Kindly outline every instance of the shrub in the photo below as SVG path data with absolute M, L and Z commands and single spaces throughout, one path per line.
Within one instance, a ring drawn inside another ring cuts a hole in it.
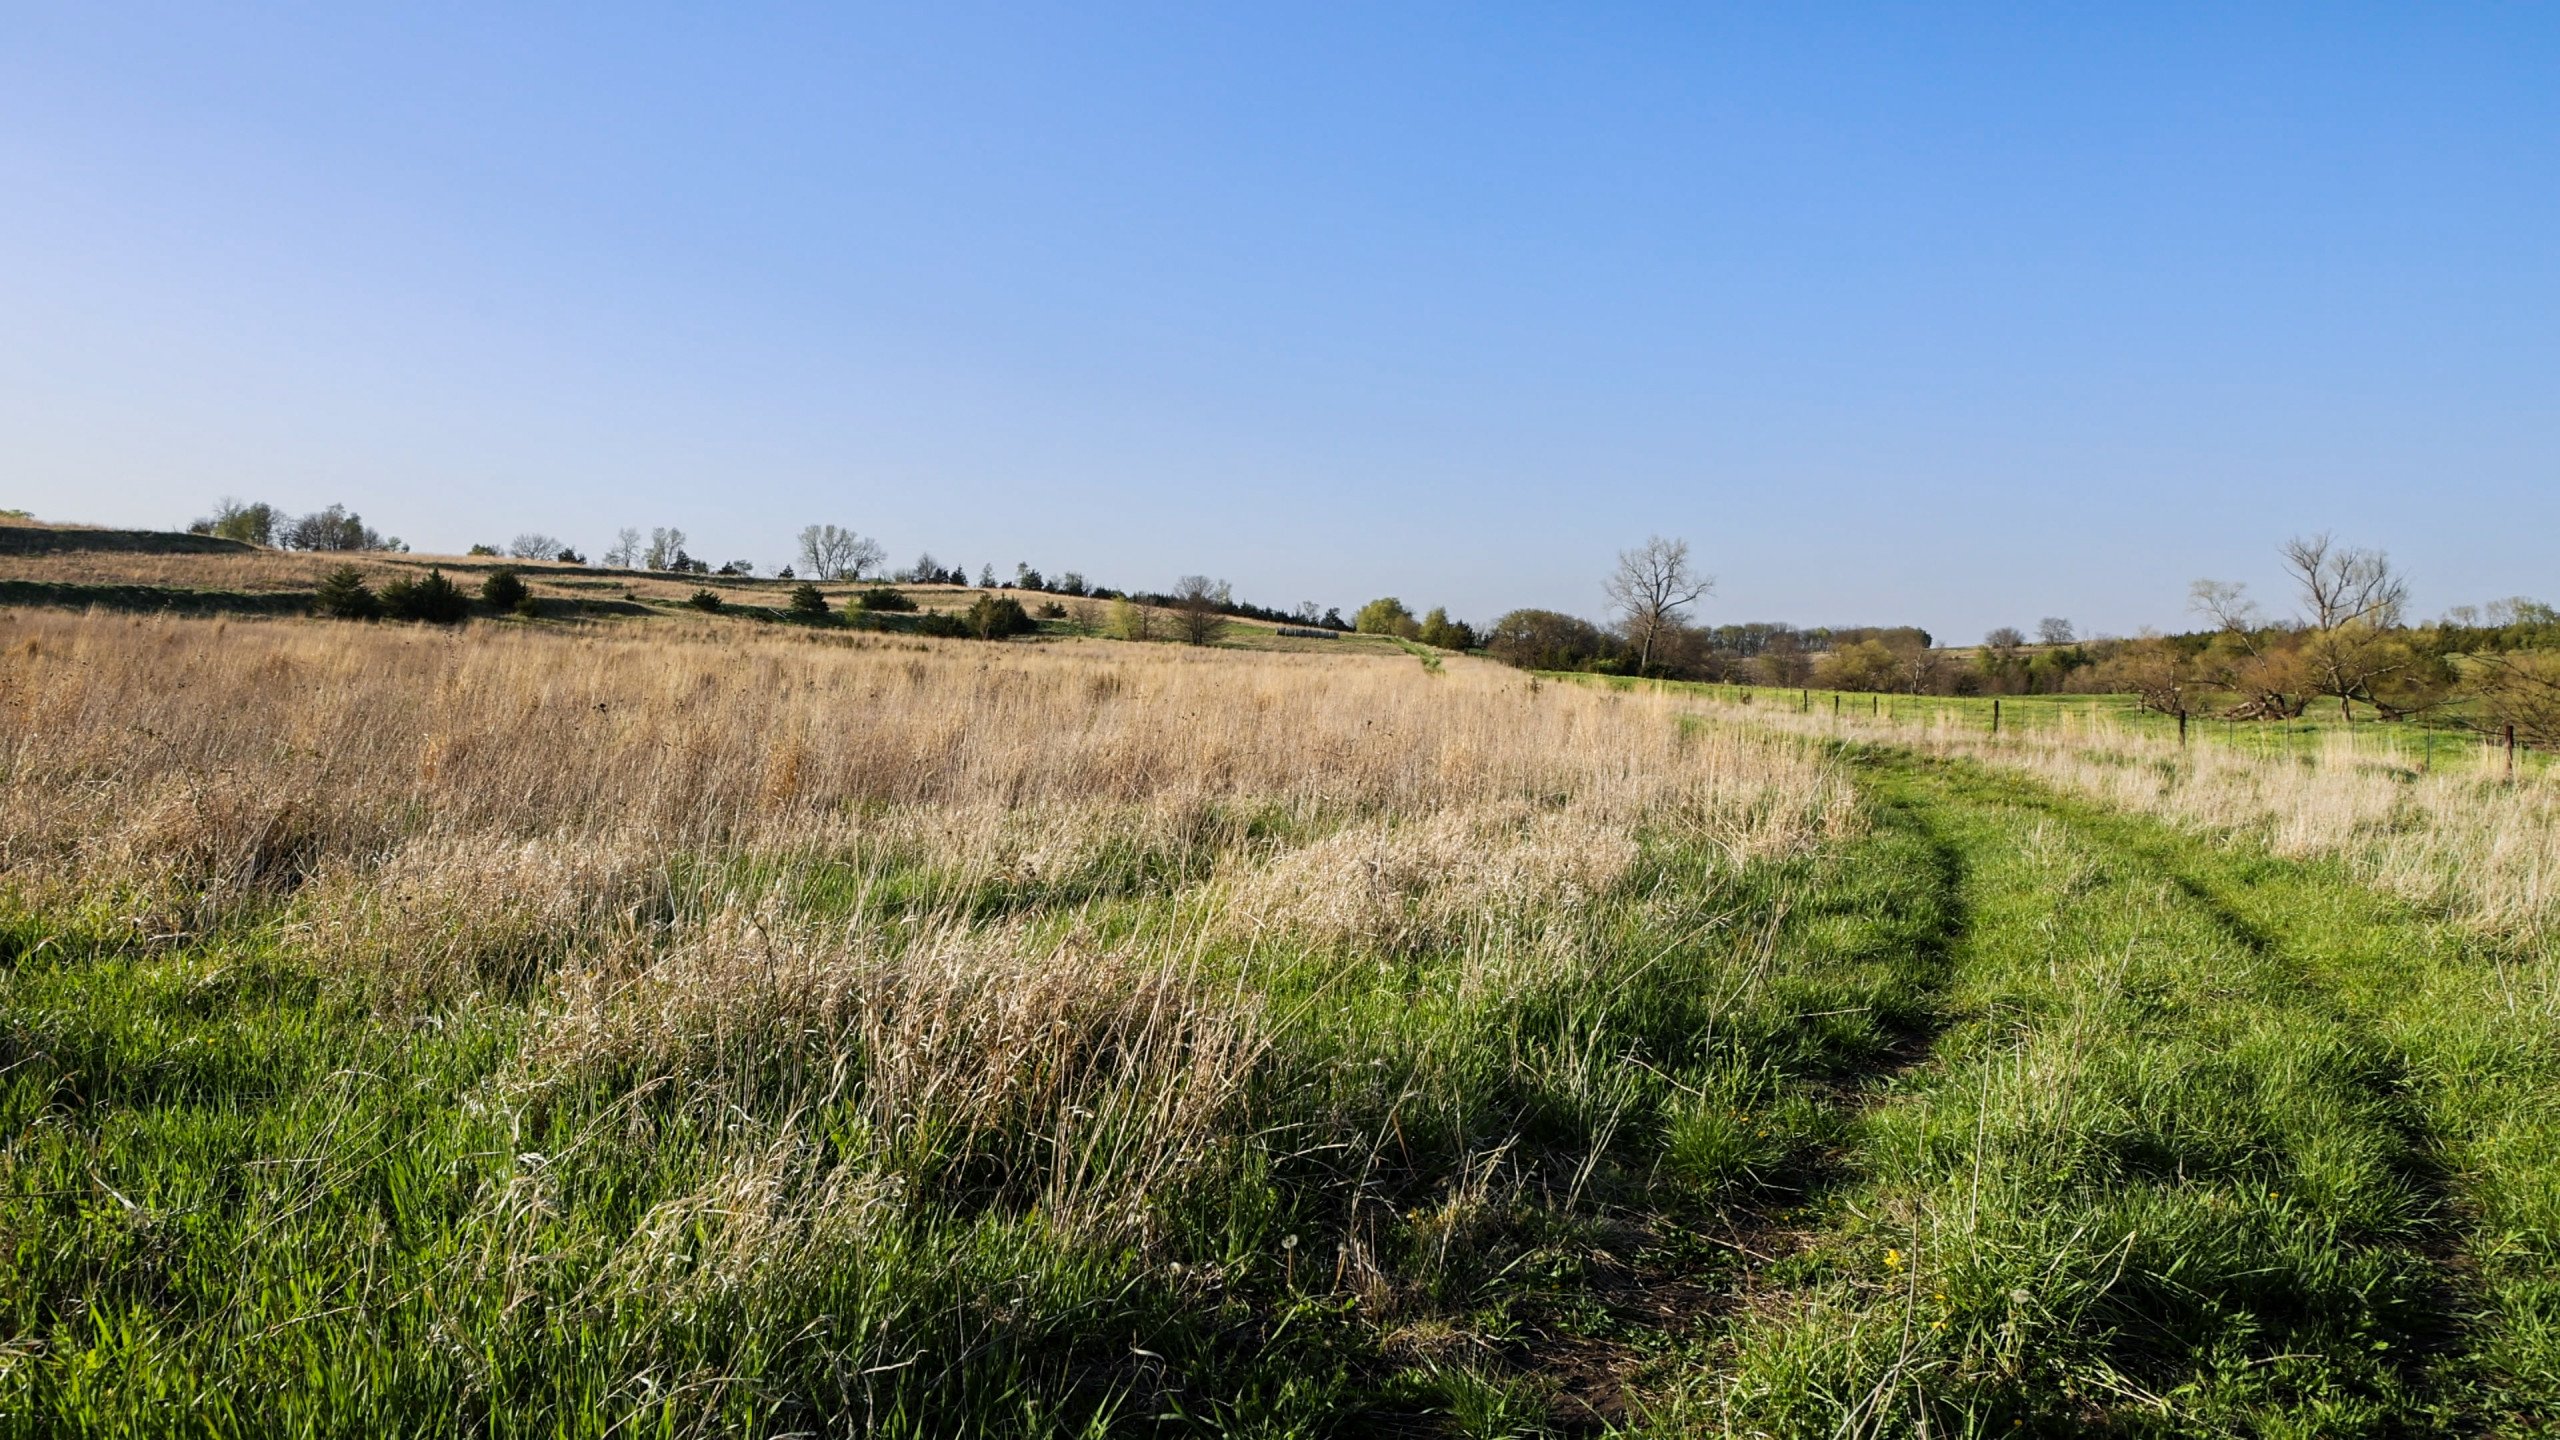
M 539 601 L 528 591 L 523 598 L 514 605 L 513 611 L 518 617 L 526 619 L 539 619 L 542 613 Z
M 943 638 L 970 638 L 975 634 L 967 620 L 957 615 L 937 612 L 922 615 L 913 627 L 914 633 Z
M 466 553 L 470 557 L 496 557 L 501 553 L 497 547 L 485 544 L 473 544 Z
M 391 618 L 437 624 L 457 623 L 468 617 L 471 604 L 464 592 L 438 569 L 430 569 L 426 576 L 414 580 L 405 578 L 388 583 L 381 592 L 382 609 Z
M 380 601 L 366 584 L 360 571 L 352 566 L 343 566 L 334 570 L 321 581 L 315 595 L 315 607 L 320 615 L 332 618 L 361 620 L 375 618 L 380 612 Z
M 1038 617 L 1042 619 L 1057 620 L 1066 618 L 1068 613 L 1066 605 L 1053 600 L 1042 604 L 1037 611 Z
M 875 586 L 860 593 L 857 602 L 861 610 L 879 612 L 913 612 L 919 609 L 917 602 L 896 589 L 884 586 Z
M 972 606 L 965 621 L 970 633 L 980 639 L 997 640 L 1037 631 L 1038 625 L 1019 602 L 1008 596 L 981 595 Z
M 491 573 L 483 582 L 480 588 L 481 602 L 493 612 L 506 612 L 518 610 L 530 596 L 529 588 L 513 570 L 499 569 Z
M 826 598 L 815 584 L 801 583 L 791 593 L 787 611 L 791 618 L 812 623 L 827 623 L 831 614 Z
M 696 590 L 688 599 L 686 603 L 695 609 L 708 613 L 716 613 L 723 608 L 723 599 L 719 594 L 706 588 Z
M 1521 609 L 1502 616 L 1484 637 L 1487 649 L 1498 659 L 1521 668 L 1555 670 L 1576 670 L 1609 653 L 1610 641 L 1597 627 L 1577 617 L 1547 610 Z

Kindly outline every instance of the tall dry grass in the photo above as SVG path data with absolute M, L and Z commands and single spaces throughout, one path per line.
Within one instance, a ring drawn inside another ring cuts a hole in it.
M 392 876 L 419 851 L 503 856 L 501 872 L 565 864 L 565 852 L 640 844 L 658 858 L 692 849 L 864 845 L 899 836 L 942 853 L 1038 866 L 1047 852 L 1091 839 L 1072 815 L 1101 807 L 1114 823 L 1180 831 L 1274 812 L 1293 823 L 1418 817 L 1487 804 L 1611 825 L 1705 826 L 1740 852 L 1794 844 L 1844 802 L 1815 760 L 1744 739 L 1687 737 L 1646 702 L 1532 684 L 1491 667 L 1461 666 L 1438 678 L 1407 662 L 1107 645 L 1013 646 L 695 631 L 672 636 L 104 617 L 15 612 L 0 616 L 0 756 L 10 795 L 0 822 L 0 871 L 20 885 L 61 882 L 217 898 L 245 887 L 294 886 L 339 866 Z
M 398 1008 L 488 992 L 533 999 L 542 1018 L 521 1076 L 528 1104 L 557 1086 L 676 1087 L 705 1111 L 784 1117 L 857 1091 L 882 1154 L 935 1155 L 999 1189 L 1029 1187 L 1050 1214 L 1091 1217 L 1174 1173 L 1244 1086 L 1271 1035 L 1264 998 L 1212 953 L 1278 948 L 1462 953 L 1480 983 L 1553 984 L 1577 962 L 1548 931 L 1621 883 L 1647 834 L 1744 858 L 1803 848 L 1850 819 L 1851 793 L 1809 748 L 1683 726 L 1661 703 L 1548 685 L 1490 666 L 1087 643 L 1007 646 L 660 626 L 647 636 L 483 625 L 453 631 L 306 622 L 119 618 L 20 612 L 0 616 L 0 882 L 26 907 L 165 942 L 241 924 L 325 970 L 356 977 Z
M 241 593 L 308 592 L 335 570 L 352 566 L 374 587 L 439 568 L 468 587 L 496 568 L 515 571 L 539 597 L 612 601 L 627 596 L 648 601 L 681 602 L 706 589 L 732 605 L 777 608 L 787 604 L 791 584 L 773 579 L 595 569 L 588 566 L 485 556 L 444 556 L 387 552 L 258 550 L 252 553 L 203 553 L 65 549 L 43 553 L 0 555 L 0 579 L 64 585 L 140 586 Z M 925 611 L 963 611 L 988 591 L 966 586 L 897 586 Z M 877 582 L 828 582 L 818 587 L 833 603 L 844 604 Z M 1039 592 L 998 589 L 1031 609 L 1056 598 Z

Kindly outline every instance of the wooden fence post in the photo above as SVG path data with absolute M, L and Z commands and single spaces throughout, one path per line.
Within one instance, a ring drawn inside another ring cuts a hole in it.
M 1995 697 L 1991 710 L 1991 733 L 1995 736 L 1999 733 L 2001 722 L 2001 700 Z
M 2514 723 L 2509 723 L 2504 726 L 2505 760 L 2505 779 L 2510 784 L 2514 781 L 2517 741 Z
M 2182 708 L 2177 715 L 2179 743 L 2182 747 L 2187 744 L 2188 734 L 2188 715 Z

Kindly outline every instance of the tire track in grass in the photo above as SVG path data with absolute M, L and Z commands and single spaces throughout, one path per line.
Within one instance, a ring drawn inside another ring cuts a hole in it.
M 2437 1203 L 2433 1222 L 2419 1242 L 2436 1265 L 2437 1307 L 2466 1322 L 2418 1340 L 2445 1423 L 2501 1434 L 2560 1434 L 2560 1153 L 2560 1033 L 2549 1024 L 2551 996 L 2523 1005 L 2514 989 L 2518 971 L 2547 985 L 2551 954 L 2469 930 L 2372 888 L 2334 864 L 2273 859 L 2249 843 L 2219 844 L 2135 817 L 2094 810 L 2085 819 L 2155 865 L 2231 930 L 2319 979 L 2348 1023 L 2387 1047 L 2388 1076 L 2415 1170 Z
M 1688 1201 L 1608 1225 L 1591 1251 L 1581 1312 L 1532 1327 L 1521 1359 L 1548 1396 L 1547 1421 L 1560 1434 L 1600 1433 L 1630 1423 L 1695 1355 L 1699 1335 L 1746 1302 L 1767 1269 L 1810 1244 L 1823 1197 L 1855 1179 L 1846 1150 L 1857 1116 L 1926 1058 L 1944 1015 L 1936 1000 L 1965 930 L 1963 856 L 1918 811 L 1890 800 L 1873 807 L 1871 831 L 1836 854 L 1794 868 L 1762 898 L 1773 915 L 1756 968 L 1764 990 L 1737 1005 L 1769 1012 L 1756 1029 L 1746 1024 L 1696 1060 L 1725 1083 L 1681 1087 L 1695 1103 L 1671 1120 L 1654 1180 Z M 1732 1084 L 1734 1064 L 1753 1072 L 1746 1084 Z
M 2464 1420 L 2432 1373 L 2460 1336 L 2446 1247 L 2447 1185 L 2392 1046 L 2335 992 L 2338 977 L 2292 950 L 2262 920 L 2226 903 L 2173 831 L 2066 802 L 2028 783 L 1890 752 L 1860 753 L 1869 784 L 1931 825 L 1961 851 L 1967 914 L 1946 994 L 1954 1019 L 1931 1058 L 1861 1122 L 1851 1151 L 1864 1180 L 1835 1194 L 1822 1236 L 1802 1255 L 1768 1270 L 1773 1289 L 1741 1313 L 1697 1383 L 1655 1417 L 1655 1429 L 1796 1433 L 2382 1434 L 2432 1430 Z

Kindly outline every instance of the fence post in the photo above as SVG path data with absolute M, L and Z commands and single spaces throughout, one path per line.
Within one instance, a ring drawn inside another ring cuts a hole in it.
M 1995 697 L 1991 710 L 1991 733 L 1995 736 L 1999 733 L 2001 722 L 2001 701 Z
M 2177 714 L 2179 744 L 2183 747 L 2187 744 L 2188 734 L 2188 713 L 2182 709 Z
M 2514 781 L 2517 741 L 2514 723 L 2509 723 L 2504 726 L 2505 760 L 2505 779 L 2510 784 Z

